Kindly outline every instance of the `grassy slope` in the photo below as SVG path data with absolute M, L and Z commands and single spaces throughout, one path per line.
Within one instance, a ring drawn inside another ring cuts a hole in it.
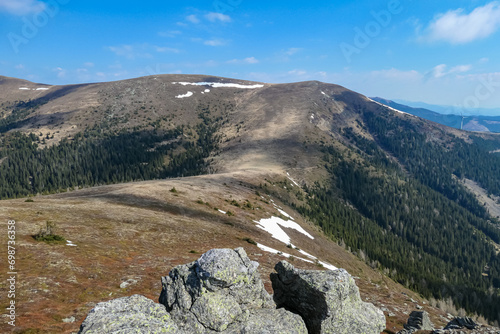
M 269 274 L 274 266 L 282 257 L 266 253 L 242 239 L 249 238 L 270 247 L 301 256 L 296 250 L 292 250 L 255 226 L 254 220 L 279 214 L 275 208 L 256 195 L 257 181 L 262 178 L 280 181 L 284 180 L 284 174 L 222 174 L 218 175 L 159 181 L 151 181 L 83 189 L 70 193 L 35 197 L 33 203 L 20 200 L 1 201 L 0 219 L 3 230 L 8 219 L 17 220 L 18 324 L 19 332 L 37 329 L 41 333 L 69 333 L 77 330 L 87 313 L 97 302 L 138 293 L 156 300 L 161 290 L 160 277 L 167 274 L 173 266 L 195 260 L 202 253 L 212 248 L 244 246 L 251 259 L 260 262 L 260 273 L 271 293 Z M 397 314 L 388 318 L 388 328 L 400 329 L 408 313 L 416 307 L 409 299 L 420 300 L 417 295 L 403 288 L 372 269 L 339 246 L 323 237 L 316 227 L 307 223 L 296 213 L 282 204 L 274 195 L 274 200 L 281 205 L 309 232 L 315 236 L 315 240 L 311 240 L 292 230 L 287 231 L 295 245 L 325 261 L 348 270 L 356 279 L 364 299 Z M 32 237 L 48 219 L 58 225 L 57 232 L 78 246 L 50 245 L 35 241 Z M 256 209 L 243 209 L 230 204 L 233 199 L 242 204 L 248 199 Z M 296 259 L 292 262 L 300 268 L 321 269 L 314 265 Z M 132 278 L 138 282 L 122 290 L 120 283 Z M 435 317 L 434 322 L 438 323 L 441 312 L 426 306 Z M 64 323 L 62 319 L 73 316 L 77 319 L 75 323 Z M 215 207 L 236 214 L 228 216 L 216 211 Z M 5 295 L 6 284 L 0 285 L 1 294 Z M 8 328 L 3 322 L 0 326 L 1 331 Z M 7 301 L 3 299 L 1 307 L 5 307 Z M 210 204 L 199 204 L 198 199 Z M 174 186 L 178 192 L 170 192 Z

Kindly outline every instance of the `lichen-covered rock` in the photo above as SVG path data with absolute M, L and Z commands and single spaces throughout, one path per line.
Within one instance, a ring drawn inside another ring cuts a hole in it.
M 362 302 L 356 285 L 353 278 L 343 269 L 332 271 L 317 271 L 296 269 L 286 261 L 281 261 L 275 267 L 276 273 L 271 275 L 274 292 L 274 299 L 278 307 L 283 307 L 303 317 L 310 334 L 328 333 L 343 334 L 369 333 L 378 334 L 385 328 L 385 317 L 382 311 L 371 304 Z
M 84 334 L 104 334 L 111 333 L 116 334 L 141 333 L 182 333 L 173 321 L 163 305 L 155 303 L 151 300 L 141 295 L 132 295 L 134 296 L 120 298 L 97 304 L 90 312 L 82 324 L 79 333 Z
M 300 316 L 287 311 L 284 309 L 267 309 L 263 308 L 239 317 L 227 330 L 221 333 L 228 334 L 270 334 L 285 333 L 289 334 L 296 333 L 307 333 L 307 330 L 303 320 Z
M 164 304 L 180 328 L 190 333 L 287 333 L 308 333 L 305 325 L 300 316 L 283 310 L 277 310 L 270 295 L 266 291 L 257 271 L 258 263 L 250 260 L 242 247 L 234 250 L 228 249 L 213 249 L 202 255 L 198 260 L 191 263 L 173 268 L 167 277 L 162 277 L 162 291 L 159 299 L 160 303 Z
M 257 270 L 258 263 L 250 260 L 242 248 L 232 249 L 213 249 L 204 254 L 196 261 L 173 268 L 167 276 L 162 278 L 162 290 L 158 304 L 142 296 L 137 295 L 121 298 L 98 304 L 89 314 L 81 326 L 79 334 L 97 333 L 101 334 L 114 333 L 118 334 L 133 333 L 226 334 L 304 334 L 308 333 L 363 334 L 379 333 L 385 328 L 385 319 L 383 313 L 372 305 L 361 301 L 358 290 L 353 279 L 345 270 L 327 271 L 316 271 L 298 270 L 284 260 L 276 265 L 277 274 L 271 276 L 279 309 L 265 289 Z

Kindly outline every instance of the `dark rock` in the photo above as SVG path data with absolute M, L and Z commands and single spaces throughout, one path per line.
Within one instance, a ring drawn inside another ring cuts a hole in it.
M 427 312 L 425 311 L 413 311 L 410 315 L 408 321 L 407 319 L 407 324 L 404 325 L 404 329 L 398 332 L 398 334 L 410 334 L 419 330 L 433 330 L 433 325 L 431 321 Z
M 461 329 L 465 328 L 470 329 L 476 329 L 480 327 L 480 325 L 475 322 L 470 318 L 466 317 L 456 317 L 446 325 L 445 330 L 448 329 Z
M 410 315 L 407 324 L 410 328 L 411 327 L 421 330 L 431 330 L 433 329 L 433 325 L 431 321 L 430 320 L 428 313 L 425 311 L 413 311 Z
M 274 291 L 274 299 L 278 307 L 283 307 L 302 316 L 310 334 L 323 333 L 334 333 L 338 334 L 349 333 L 374 333 L 379 334 L 385 327 L 385 318 L 383 312 L 371 304 L 362 302 L 360 298 L 359 291 L 352 277 L 343 269 L 332 271 L 317 271 L 296 269 L 286 261 L 281 261 L 275 266 L 276 274 L 270 274 Z

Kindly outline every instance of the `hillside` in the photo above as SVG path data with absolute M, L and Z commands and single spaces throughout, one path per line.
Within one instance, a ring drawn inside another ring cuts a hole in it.
M 481 115 L 465 116 L 450 114 L 443 114 L 424 108 L 415 108 L 389 100 L 377 97 L 374 97 L 373 100 L 398 110 L 444 125 L 458 129 L 477 132 L 489 132 L 500 133 L 500 116 L 487 116 Z
M 363 298 L 385 308 L 389 330 L 401 329 L 414 305 L 410 297 L 429 310 L 436 324 L 445 324 L 445 314 L 461 307 L 463 312 L 480 315 L 492 323 L 500 320 L 500 233 L 495 200 L 483 203 L 485 196 L 494 199 L 500 196 L 499 157 L 491 152 L 500 149 L 500 137 L 493 134 L 473 134 L 433 123 L 383 106 L 341 86 L 313 81 L 287 84 L 269 84 L 214 77 L 187 75 L 162 75 L 115 82 L 65 86 L 45 86 L 4 77 L 0 82 L 0 141 L 0 190 L 2 222 L 14 218 L 18 224 L 19 268 L 26 286 L 38 287 L 22 293 L 25 328 L 36 328 L 39 321 L 47 331 L 73 331 L 96 302 L 137 292 L 155 299 L 160 277 L 177 264 L 198 258 L 199 253 L 215 247 L 245 247 L 251 258 L 260 262 L 266 277 L 282 253 L 290 253 L 298 267 L 336 266 L 346 268 L 358 281 Z M 78 246 L 37 242 L 32 237 L 46 221 L 56 222 L 58 233 Z M 273 220 L 256 223 L 272 217 L 283 219 L 288 239 L 272 234 Z M 130 279 L 132 284 L 120 289 L 120 284 Z M 61 322 L 74 315 L 76 323 Z M 70 298 L 75 289 L 81 294 Z

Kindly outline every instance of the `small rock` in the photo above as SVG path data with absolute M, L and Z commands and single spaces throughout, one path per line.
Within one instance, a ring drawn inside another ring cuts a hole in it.
M 120 286 L 121 289 L 124 289 L 131 285 L 136 284 L 138 281 L 134 279 L 128 279 L 128 280 L 121 283 Z
M 66 318 L 63 319 L 61 320 L 65 323 L 74 323 L 76 320 L 74 316 L 73 316 Z

